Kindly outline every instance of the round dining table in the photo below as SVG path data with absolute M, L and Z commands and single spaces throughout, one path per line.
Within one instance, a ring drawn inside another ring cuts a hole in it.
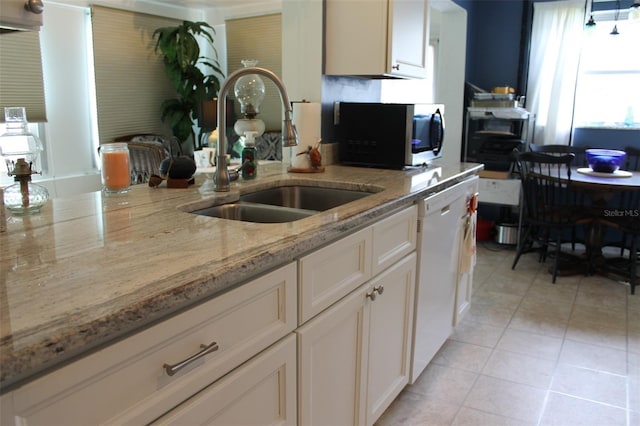
M 602 251 L 603 243 L 603 230 L 599 219 L 614 216 L 629 216 L 636 217 L 640 222 L 640 211 L 632 209 L 623 209 L 615 203 L 617 194 L 626 191 L 640 191 L 640 171 L 624 171 L 612 174 L 594 173 L 589 169 L 572 167 L 570 181 L 573 189 L 584 192 L 591 199 L 591 210 L 595 219 L 591 226 L 588 241 L 590 256 L 595 269 L 600 269 L 605 261 Z
M 571 167 L 571 181 L 572 185 L 577 186 L 591 192 L 611 194 L 618 191 L 633 190 L 640 190 L 640 171 L 624 171 L 624 174 L 618 173 L 609 174 L 605 173 L 593 173 L 583 168 Z

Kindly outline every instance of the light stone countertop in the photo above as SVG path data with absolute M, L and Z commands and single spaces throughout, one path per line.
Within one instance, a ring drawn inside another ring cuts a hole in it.
M 151 188 L 146 185 L 135 185 L 129 194 L 107 197 L 100 192 L 50 200 L 39 214 L 23 217 L 7 215 L 7 231 L 0 234 L 0 391 L 4 392 L 105 344 L 111 343 L 283 264 L 438 190 L 479 172 L 483 165 L 471 163 L 440 165 L 435 162 L 427 169 L 401 171 L 335 166 L 327 166 L 324 173 L 287 173 L 285 164 L 278 163 L 259 166 L 257 180 L 232 182 L 231 193 L 214 193 L 210 175 L 196 175 L 196 184 L 186 189 Z M 362 199 L 294 222 L 275 224 L 261 224 L 212 218 L 187 213 L 200 207 L 238 200 L 239 192 L 250 192 L 283 183 L 291 183 L 379 191 Z

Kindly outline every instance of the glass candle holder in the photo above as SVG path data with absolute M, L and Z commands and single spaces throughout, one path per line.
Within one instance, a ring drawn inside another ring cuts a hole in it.
M 103 192 L 110 194 L 119 194 L 129 192 L 131 184 L 130 160 L 129 151 L 126 143 L 110 143 L 100 145 L 100 152 L 102 168 L 101 173 Z

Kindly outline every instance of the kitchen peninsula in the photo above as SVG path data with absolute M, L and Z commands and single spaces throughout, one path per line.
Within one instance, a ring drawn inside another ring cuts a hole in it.
M 0 363 L 0 384 L 2 392 L 2 425 L 29 413 L 17 396 L 36 381 L 41 381 L 92 356 L 99 357 L 103 350 L 123 341 L 129 342 L 165 321 L 207 305 L 250 286 L 311 253 L 370 227 L 401 210 L 409 208 L 427 196 L 477 174 L 482 168 L 481 164 L 465 163 L 450 165 L 435 162 L 430 168 L 402 171 L 330 166 L 321 174 L 289 174 L 282 163 L 259 165 L 258 180 L 233 182 L 230 193 L 210 192 L 210 176 L 197 175 L 195 184 L 186 189 L 149 188 L 145 185 L 134 186 L 128 195 L 108 198 L 99 192 L 51 200 L 38 215 L 21 217 L 8 216 L 7 232 L 0 234 Z M 347 188 L 373 192 L 366 197 L 297 221 L 273 224 L 252 223 L 206 217 L 188 213 L 204 206 L 237 201 L 239 193 L 285 184 Z M 293 299 L 293 327 L 303 321 Z M 165 376 L 154 383 L 158 390 L 168 384 Z M 281 296 L 296 297 L 294 290 L 279 290 Z M 293 266 L 293 277 L 301 279 Z M 166 337 L 170 337 L 172 330 L 166 327 Z M 122 384 L 121 393 L 126 393 L 126 384 Z M 16 416 L 7 418 L 7 409 Z

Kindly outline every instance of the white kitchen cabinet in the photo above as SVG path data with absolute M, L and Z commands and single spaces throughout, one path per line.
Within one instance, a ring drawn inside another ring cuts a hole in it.
M 417 207 L 412 206 L 358 232 L 362 234 L 372 233 L 369 253 L 380 272 L 298 328 L 299 425 L 347 425 L 373 424 L 409 381 L 416 260 L 415 254 Z M 329 288 L 336 275 L 325 275 L 326 282 L 323 287 Z M 299 284 L 302 289 L 308 286 L 302 273 Z M 311 260 L 318 252 L 310 253 L 307 260 Z M 332 269 L 329 263 L 325 268 Z
M 296 263 L 292 262 L 217 297 L 31 382 L 3 396 L 9 403 L 3 402 L 3 411 L 9 404 L 11 424 L 35 425 L 106 424 L 147 424 L 177 406 L 294 330 L 297 324 L 297 286 Z M 248 389 L 254 396 L 251 383 L 256 381 L 255 375 L 247 373 L 236 379 L 231 389 Z M 168 367 L 176 365 L 200 352 L 202 345 L 211 345 L 211 352 L 198 357 L 170 375 Z M 284 374 L 274 372 L 267 381 L 271 383 Z M 292 374 L 291 362 L 286 363 L 287 374 Z M 246 409 L 254 410 L 250 404 Z
M 285 338 L 225 376 L 155 422 L 154 425 L 199 425 L 203 424 L 227 426 L 236 425 L 248 426 L 281 425 L 296 425 L 296 338 L 294 333 Z
M 373 225 L 372 251 L 373 255 L 372 268 L 373 275 L 377 274 L 403 258 L 416 249 L 417 241 L 417 221 L 418 209 L 415 205 L 379 221 Z
M 425 78 L 427 74 L 427 57 L 429 37 L 428 0 L 369 0 L 365 2 L 356 0 L 326 0 L 325 17 L 325 75 L 362 75 L 379 76 L 383 75 L 413 78 Z
M 298 381 L 299 389 L 298 412 L 298 424 L 307 426 L 320 425 L 361 425 L 365 423 L 367 354 L 367 332 L 369 325 L 369 313 L 366 296 L 370 288 L 363 285 L 297 330 L 298 338 Z
M 44 8 L 42 1 L 34 0 L 29 1 L 32 5 L 30 10 L 25 7 L 25 4 L 30 3 L 26 0 L 2 0 L 2 4 L 0 8 L 0 27 L 5 28 L 23 30 L 39 30 L 43 22 L 43 14 L 40 8 Z
M 415 290 L 415 280 L 416 258 L 414 252 L 371 281 L 369 293 L 375 290 L 378 296 L 368 303 L 370 310 L 368 355 L 367 406 L 367 425 L 373 424 L 397 396 L 408 382 L 410 374 L 411 343 L 413 324 L 413 305 Z
M 317 250 L 299 260 L 299 281 L 305 285 L 299 285 L 299 322 L 303 323 L 319 313 L 340 299 L 359 286 L 371 277 L 371 251 L 372 237 L 371 228 L 368 227 Z

